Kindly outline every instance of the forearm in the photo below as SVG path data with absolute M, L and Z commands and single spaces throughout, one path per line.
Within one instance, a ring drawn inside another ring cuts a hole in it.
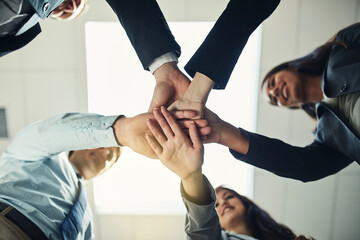
M 203 74 L 197 72 L 194 77 L 188 89 L 184 95 L 184 98 L 188 99 L 195 102 L 200 102 L 204 104 L 204 106 L 206 102 L 209 94 L 214 85 L 214 82 L 208 77 Z
M 239 129 L 229 123 L 223 121 L 222 126 L 220 130 L 220 139 L 218 143 L 228 147 L 229 148 L 244 155 L 247 154 L 249 147 L 249 142 L 247 138 L 243 132 Z
M 184 179 L 181 180 L 184 192 L 184 194 L 188 200 L 196 204 L 201 205 L 205 205 L 210 203 L 211 201 L 211 192 L 208 186 L 205 184 L 204 177 L 201 170 Z
M 182 181 L 181 191 L 182 197 L 187 210 L 185 228 L 186 233 L 189 239 L 195 239 L 193 240 L 202 239 L 212 239 L 216 240 L 221 239 L 221 229 L 218 216 L 215 207 L 216 196 L 214 188 L 212 187 L 210 183 L 204 175 L 201 175 L 202 182 L 201 185 L 202 188 L 206 189 L 207 203 L 203 204 L 198 204 L 195 202 L 191 201 L 185 192 L 185 187 Z
M 31 124 L 19 132 L 5 153 L 12 155 L 14 158 L 30 160 L 38 160 L 44 157 L 53 155 L 65 151 L 85 149 L 115 146 L 117 145 L 114 135 L 113 129 L 111 127 L 113 123 L 118 116 L 112 116 L 108 117 L 100 115 L 94 114 L 67 113 L 55 116 L 45 120 Z
M 295 179 L 305 182 L 317 180 L 335 173 L 339 171 L 348 165 L 353 161 L 345 156 L 341 153 L 331 148 L 316 141 L 305 147 L 301 147 L 293 146 L 277 139 L 271 138 L 242 130 L 245 132 L 249 140 L 249 148 L 246 156 L 232 149 L 230 150 L 234 157 L 242 161 L 252 165 L 274 173 L 275 174 L 283 177 Z
M 265 19 L 272 13 L 279 3 L 279 0 L 254 0 L 250 1 L 246 0 L 231 0 L 224 11 L 216 22 L 213 28 L 197 51 L 186 65 L 185 69 L 190 76 L 194 76 L 196 72 L 200 72 L 211 78 L 215 83 L 215 89 L 224 89 L 229 79 L 235 65 L 250 35 L 261 23 Z
M 155 0 L 106 0 L 116 14 L 128 36 L 130 41 L 134 48 L 145 70 L 148 69 L 149 65 L 153 60 L 162 55 L 169 52 L 174 52 L 179 58 L 180 54 L 180 47 L 175 40 L 157 3 Z

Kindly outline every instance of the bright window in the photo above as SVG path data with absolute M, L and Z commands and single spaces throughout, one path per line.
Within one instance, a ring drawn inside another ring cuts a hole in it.
M 144 71 L 124 31 L 117 22 L 91 22 L 86 24 L 86 40 L 89 112 L 94 112 L 107 115 L 114 115 L 123 114 L 127 116 L 133 116 L 148 110 L 155 82 L 153 77 L 149 72 Z M 186 213 L 180 195 L 179 178 L 163 166 L 159 161 L 149 159 L 133 152 L 129 148 L 125 148 L 117 164 L 105 174 L 94 180 L 95 208 L 98 214 L 175 215 Z M 256 116 L 256 101 L 259 64 L 260 42 L 260 32 L 258 29 L 249 40 L 227 86 L 226 90 L 213 90 L 210 94 L 207 106 L 225 120 L 236 126 L 240 126 L 249 130 L 255 130 Z M 215 187 L 221 184 L 227 184 L 231 186 L 242 194 L 252 197 L 253 193 L 253 168 L 235 159 L 226 147 L 214 144 L 210 144 L 205 146 L 205 160 L 203 168 L 204 173 Z M 184 65 L 204 39 L 213 25 L 211 22 L 174 22 L 168 24 L 182 49 L 182 54 L 179 60 L 180 68 Z

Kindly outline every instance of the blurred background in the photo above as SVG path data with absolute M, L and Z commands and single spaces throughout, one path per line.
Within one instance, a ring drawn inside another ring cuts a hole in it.
M 112 28 L 119 32 L 119 45 L 129 40 L 122 33 L 122 28 L 115 15 L 105 1 L 88 0 L 90 7 L 86 15 L 71 22 L 57 22 L 51 19 L 41 22 L 43 32 L 25 48 L 0 58 L 0 113 L 6 113 L 0 119 L 3 133 L 0 139 L 0 152 L 4 151 L 19 130 L 30 123 L 64 112 L 81 112 L 94 111 L 105 114 L 117 114 L 134 115 L 134 112 L 111 111 L 105 100 L 102 107 L 90 104 L 101 100 L 94 96 L 94 81 L 102 84 L 109 89 L 116 89 L 103 73 L 115 67 L 105 64 L 105 69 L 94 76 L 92 70 L 97 65 L 93 60 L 104 62 L 109 56 L 96 55 L 96 51 L 90 52 L 89 43 L 108 49 L 116 45 L 116 39 L 105 31 L 100 34 L 103 38 L 97 43 L 88 38 L 97 31 L 91 25 L 103 22 L 110 23 Z M 339 30 L 353 23 L 360 21 L 360 0 L 294 0 L 282 1 L 270 18 L 266 20 L 258 30 L 258 37 L 254 44 L 259 58 L 254 60 L 256 84 L 254 86 L 256 94 L 252 101 L 239 101 L 226 106 L 225 102 L 220 105 L 230 110 L 236 117 L 232 120 L 232 114 L 219 115 L 232 123 L 268 136 L 274 137 L 295 145 L 304 146 L 312 142 L 312 131 L 315 125 L 303 112 L 285 110 L 272 107 L 264 101 L 258 90 L 258 83 L 270 68 L 281 62 L 299 57 L 309 52 L 326 41 Z M 282 178 L 258 169 L 253 169 L 235 160 L 228 154 L 218 161 L 227 161 L 246 169 L 247 173 L 231 174 L 224 170 L 224 182 L 235 185 L 239 182 L 248 184 L 242 188 L 244 193 L 265 209 L 278 221 L 285 224 L 299 234 L 311 235 L 317 239 L 341 240 L 356 240 L 360 234 L 360 190 L 360 166 L 354 163 L 337 174 L 315 182 L 306 183 Z M 114 169 L 97 180 L 87 185 L 89 201 L 93 207 L 96 239 L 106 240 L 117 239 L 174 239 L 185 239 L 184 226 L 184 210 L 177 213 L 126 213 L 116 210 L 100 210 L 101 206 L 95 202 L 105 202 L 108 195 L 101 193 L 96 189 L 108 187 L 109 198 L 111 193 L 128 195 L 130 190 L 141 191 L 137 186 L 146 184 L 147 177 L 132 179 L 123 186 L 116 180 L 107 178 L 121 174 Z M 167 20 L 173 24 L 184 22 L 196 22 L 213 24 L 224 9 L 228 1 L 224 0 L 159 0 L 158 2 Z M 255 121 L 246 126 L 235 120 L 241 118 L 242 109 L 249 108 L 249 102 L 254 103 L 253 112 L 249 113 Z M 223 94 L 224 99 L 231 102 L 230 98 L 243 93 L 244 90 L 232 93 L 229 86 L 225 91 L 210 94 L 209 100 Z M 138 59 L 129 44 L 125 51 L 116 54 L 119 59 Z M 138 113 L 147 111 L 149 96 L 139 97 L 133 92 L 135 100 L 146 103 Z M 139 62 L 136 70 L 142 77 L 152 79 L 151 74 L 142 70 Z M 148 86 L 139 86 L 151 95 L 154 80 L 138 80 L 152 83 Z M 105 91 L 105 95 L 114 96 L 114 102 L 120 106 L 130 102 L 118 102 L 116 94 L 112 90 L 111 94 Z M 153 194 L 151 190 L 141 194 L 144 199 L 151 199 Z M 175 177 L 173 188 L 175 193 L 179 191 L 179 183 Z M 222 181 L 221 175 L 217 179 L 209 178 L 216 185 Z M 128 82 L 115 75 L 113 78 L 124 84 Z M 181 66 L 186 62 L 186 55 L 179 58 Z M 230 83 L 248 81 L 241 79 L 231 79 Z M 195 50 L 186 50 L 183 45 L 183 52 L 190 55 Z M 225 179 L 225 175 L 233 175 L 235 180 Z M 177 40 L 182 32 L 173 32 Z M 194 41 L 193 49 L 198 46 L 200 42 Z M 117 205 L 117 199 L 113 198 L 113 204 Z M 210 168 L 204 172 L 212 174 Z

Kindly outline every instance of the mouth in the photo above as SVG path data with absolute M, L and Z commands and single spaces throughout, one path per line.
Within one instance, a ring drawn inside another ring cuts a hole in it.
M 221 216 L 222 216 L 227 212 L 233 209 L 233 207 L 228 206 L 226 207 L 222 210 Z
M 288 99 L 288 89 L 285 85 L 287 84 L 283 84 L 282 89 L 281 87 L 281 92 L 282 96 L 286 102 Z

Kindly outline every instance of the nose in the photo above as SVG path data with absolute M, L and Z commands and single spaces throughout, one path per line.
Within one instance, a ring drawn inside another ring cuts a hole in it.
M 276 87 L 272 88 L 270 91 L 269 89 L 269 94 L 272 96 L 277 97 L 278 95 L 278 89 L 279 88 Z

